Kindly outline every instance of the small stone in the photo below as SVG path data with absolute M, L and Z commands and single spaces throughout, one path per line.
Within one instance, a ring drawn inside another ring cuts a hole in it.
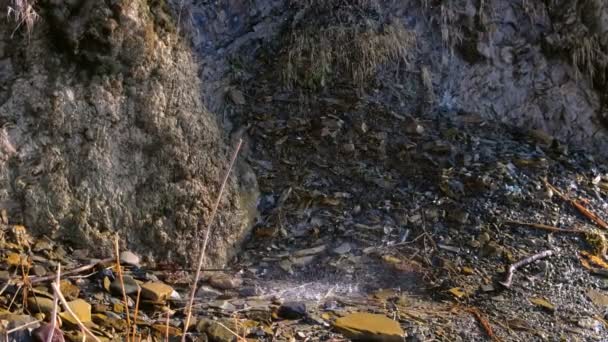
M 383 315 L 367 313 L 354 313 L 337 319 L 334 324 L 335 328 L 349 338 L 353 340 L 370 341 L 402 342 L 404 338 L 405 334 L 399 323 Z
M 468 243 L 470 247 L 475 249 L 479 248 L 481 244 L 480 243 L 480 242 L 476 240 L 472 240 L 468 242 Z
M 551 313 L 555 312 L 556 308 L 554 304 L 543 298 L 534 297 L 529 299 L 531 303 L 532 303 L 541 308 Z
M 125 264 L 129 265 L 138 266 L 140 265 L 140 257 L 130 251 L 124 251 L 120 253 L 120 260 L 121 264 Z
M 607 309 L 608 307 L 608 295 L 605 294 L 600 291 L 592 289 L 589 289 L 586 294 L 589 299 L 600 309 Z
M 88 249 L 77 249 L 72 252 L 72 257 L 79 260 L 84 260 L 88 259 L 89 251 Z
M 344 152 L 351 153 L 355 151 L 355 145 L 352 143 L 347 143 L 343 145 L 343 148 Z
M 138 282 L 134 278 L 130 276 L 123 276 L 123 281 L 126 294 L 129 295 L 136 294 L 138 290 L 139 286 Z M 113 281 L 112 281 L 109 287 L 111 293 L 117 296 L 122 296 L 122 285 L 118 277 Z
M 471 275 L 475 273 L 475 270 L 473 268 L 464 266 L 463 268 L 462 266 L 462 273 L 466 275 Z
M 236 331 L 238 327 L 234 327 L 234 321 L 231 320 L 215 321 L 207 319 L 201 319 L 197 324 L 197 328 L 196 328 L 199 333 L 206 333 L 209 337 L 211 341 L 220 342 L 231 342 L 235 341 L 235 335 L 229 330 Z
M 481 290 L 484 292 L 493 292 L 495 290 L 494 286 L 493 286 L 489 284 L 487 285 L 481 285 Z
M 48 271 L 47 270 L 44 266 L 40 265 L 34 265 L 31 270 L 30 272 L 34 275 L 38 276 L 42 276 L 46 275 Z
M 54 306 L 54 301 L 49 298 L 39 296 L 35 297 L 30 295 L 27 300 L 27 306 L 31 313 L 38 313 L 51 314 Z
M 107 311 L 109 311 L 109 309 L 108 305 L 99 303 L 92 305 L 92 312 L 95 313 L 104 313 Z
M 292 274 L 293 273 L 292 262 L 286 259 L 282 260 L 281 260 L 278 265 L 284 271 L 290 274 Z
M 294 258 L 291 260 L 292 265 L 299 267 L 303 267 L 310 264 L 315 258 L 314 254 L 310 256 L 306 256 L 302 257 Z
M 61 292 L 66 298 L 66 299 L 71 300 L 78 298 L 80 292 L 80 288 L 74 285 L 68 280 L 63 279 L 65 280 L 61 280 L 60 284 L 60 288 Z
M 242 297 L 251 297 L 258 296 L 262 294 L 261 288 L 254 286 L 251 287 L 246 287 L 239 290 L 239 296 Z
M 229 313 L 236 311 L 236 307 L 229 302 L 225 300 L 220 300 L 218 301 L 213 301 L 208 303 L 208 306 L 214 308 L 220 309 L 222 312 Z
M 602 323 L 595 319 L 591 317 L 587 317 L 580 319 L 577 323 L 578 326 L 585 329 L 591 330 L 598 331 L 601 329 Z
M 231 88 L 228 92 L 228 96 L 233 103 L 237 105 L 245 105 L 246 103 L 245 97 L 241 91 L 233 88 Z
M 485 245 L 487 243 L 491 240 L 490 236 L 487 232 L 483 232 L 479 237 L 478 240 L 481 245 Z
M 225 290 L 229 290 L 234 289 L 242 285 L 243 281 L 239 276 L 233 276 L 223 273 L 212 274 L 208 281 L 211 286 L 218 289 Z
M 315 255 L 325 251 L 326 247 L 326 245 L 321 245 L 316 247 L 304 249 L 294 252 L 293 255 L 295 257 L 300 257 L 304 256 Z
M 343 243 L 337 247 L 333 249 L 333 251 L 335 254 L 342 255 L 347 253 L 351 251 L 352 247 L 350 243 L 344 242 L 346 243 Z
M 305 317 L 307 313 L 306 305 L 302 302 L 286 302 L 280 306 L 277 312 L 277 315 L 282 318 L 292 320 L 299 319 Z
M 55 250 L 54 253 L 55 255 L 58 259 L 62 259 L 66 257 L 67 253 L 63 247 L 62 246 L 58 246 Z
M 203 284 L 197 291 L 196 296 L 202 298 L 213 299 L 218 297 L 223 293 L 209 286 L 204 286 Z
M 151 282 L 141 285 L 141 298 L 146 299 L 156 302 L 160 302 L 165 300 L 170 297 L 174 290 L 172 287 L 163 283 L 155 282 Z
M 5 271 L 3 270 L 1 271 L 0 272 L 0 281 L 6 281 L 10 279 L 11 277 L 11 275 L 9 271 Z
M 83 323 L 87 323 L 92 321 L 91 309 L 91 305 L 82 299 L 78 299 L 67 303 L 70 308 L 74 313 L 77 318 Z M 74 316 L 72 316 L 68 311 L 60 313 L 60 316 L 63 322 L 68 324 L 74 327 L 79 326 Z
M 5 261 L 8 265 L 13 267 L 18 266 L 22 266 L 20 265 L 26 266 L 27 262 L 27 257 L 23 256 L 18 253 L 11 253 L 6 257 Z
M 46 239 L 39 239 L 34 245 L 32 250 L 35 252 L 49 251 L 52 250 L 53 247 L 51 243 Z

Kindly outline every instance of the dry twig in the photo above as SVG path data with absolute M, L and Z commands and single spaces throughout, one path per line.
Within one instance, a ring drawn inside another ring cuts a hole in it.
M 53 340 L 54 335 L 57 323 L 58 303 L 59 299 L 56 293 L 54 293 L 54 297 L 53 308 L 51 316 L 51 330 L 48 336 L 47 337 L 46 342 L 52 342 Z M 55 283 L 59 288 L 60 286 L 61 265 L 60 262 L 57 266 L 56 280 Z
M 488 336 L 492 341 L 499 342 L 500 340 L 494 333 L 490 323 L 488 319 L 483 315 L 479 309 L 473 307 L 469 307 L 464 310 L 474 315 Z
M 168 309 L 166 313 L 165 331 L 165 341 L 168 342 L 169 342 L 169 330 L 170 316 L 170 312 Z
M 40 320 L 34 320 L 36 321 L 29 322 L 20 326 L 14 328 L 7 331 L 6 330 L 6 335 L 10 335 L 11 334 L 22 330 L 39 323 L 42 321 Z
M 134 318 L 133 327 L 132 329 L 133 341 L 135 341 L 137 324 L 138 315 L 139 305 L 140 301 L 141 287 L 138 286 L 137 290 L 137 294 L 135 307 Z
M 557 188 L 549 183 L 547 179 L 543 179 L 546 187 L 551 190 L 559 197 L 563 200 L 570 203 L 574 207 L 584 216 L 593 222 L 598 226 L 603 229 L 608 230 L 608 223 L 607 223 L 594 213 L 589 210 L 578 200 L 572 199 Z
M 120 263 L 119 242 L 118 233 L 115 237 L 115 251 L 116 263 L 117 271 L 121 287 L 125 308 L 127 324 L 127 328 L 131 326 L 130 318 L 129 316 L 128 299 L 126 293 L 122 271 Z M 127 342 L 131 341 L 127 332 Z
M 532 263 L 538 260 L 552 255 L 554 251 L 550 250 L 546 250 L 523 259 L 509 266 L 509 268 L 505 280 L 499 283 L 505 287 L 510 288 L 512 284 L 512 279 L 515 271 L 521 267 Z
M 504 223 L 513 225 L 517 225 L 530 227 L 547 231 L 557 233 L 566 233 L 581 234 L 585 234 L 586 232 L 582 230 L 574 229 L 564 229 L 548 225 L 535 223 L 517 221 L 507 220 L 508 221 L 504 221 Z
M 105 264 L 111 262 L 115 260 L 114 258 L 104 259 L 90 264 L 79 267 L 63 273 L 64 276 L 80 273 L 91 269 L 101 264 Z M 34 284 L 44 282 L 55 279 L 56 275 L 51 275 L 49 276 L 36 277 L 30 276 L 28 280 L 30 284 Z M 15 284 L 23 284 L 23 281 L 15 281 Z
M 185 324 L 184 325 L 184 333 L 182 336 L 182 342 L 186 342 L 186 334 L 189 326 L 192 313 L 192 308 L 197 288 L 197 284 L 201 275 L 201 270 L 205 260 L 205 254 L 213 222 L 219 206 L 221 199 L 223 193 L 230 174 L 242 145 L 242 139 L 240 139 L 234 152 L 222 183 L 211 213 L 208 224 L 198 262 L 197 269 L 191 291 L 189 302 L 187 307 Z

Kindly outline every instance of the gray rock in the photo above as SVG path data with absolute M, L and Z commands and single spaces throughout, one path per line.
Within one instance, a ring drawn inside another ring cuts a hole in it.
M 125 289 L 126 294 L 129 295 L 136 294 L 140 285 L 130 276 L 126 275 L 122 277 Z M 117 276 L 114 281 L 110 284 L 110 292 L 116 296 L 122 296 L 122 286 L 120 281 Z
M 39 296 L 35 297 L 32 296 L 27 299 L 28 308 L 32 313 L 36 313 L 40 312 L 48 315 L 52 313 L 54 302 L 52 299 L 44 297 Z M 61 311 L 59 306 L 59 311 Z
M 211 287 L 202 285 L 197 291 L 196 296 L 201 298 L 205 298 L 214 299 L 216 298 L 222 294 L 222 292 L 215 289 Z
M 352 247 L 350 243 L 344 242 L 346 243 L 343 243 L 337 247 L 333 249 L 333 252 L 336 254 L 340 255 L 345 254 L 351 251 Z
M 123 264 L 131 265 L 135 266 L 139 266 L 140 262 L 140 257 L 134 253 L 130 251 L 124 251 L 120 253 L 120 262 Z
M 239 276 L 235 275 L 231 275 L 223 273 L 215 273 L 208 279 L 208 283 L 212 286 L 219 289 L 225 290 L 229 290 L 234 289 L 242 285 L 243 281 Z
M 277 313 L 279 317 L 287 319 L 299 319 L 304 317 L 307 315 L 307 311 L 306 304 L 302 302 L 286 302 L 280 306 Z

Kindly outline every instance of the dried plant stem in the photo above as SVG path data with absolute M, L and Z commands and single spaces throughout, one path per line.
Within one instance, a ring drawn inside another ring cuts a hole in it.
M 133 327 L 132 329 L 133 341 L 135 341 L 137 325 L 138 313 L 139 305 L 140 301 L 141 287 L 138 286 L 137 290 L 137 294 L 135 307 L 134 318 Z
M 57 319 L 58 305 L 59 300 L 57 295 L 58 294 L 54 293 L 54 297 L 53 308 L 51 316 L 51 331 L 49 335 L 47 337 L 46 342 L 52 342 L 54 336 L 57 323 Z M 60 262 L 57 266 L 57 270 L 55 283 L 59 288 L 60 286 L 61 266 Z
M 464 310 L 472 314 L 473 314 L 483 328 L 486 333 L 491 340 L 497 342 L 501 341 L 500 340 L 494 333 L 490 323 L 489 321 L 482 313 L 479 309 L 473 307 L 467 308 Z
M 115 260 L 114 258 L 107 258 L 109 259 L 104 259 L 100 261 L 86 265 L 67 271 L 62 274 L 65 276 L 80 273 L 91 269 L 95 267 L 100 264 L 105 264 L 111 262 Z M 54 279 L 56 275 L 49 275 L 51 276 L 35 277 L 29 277 L 28 281 L 30 284 L 34 284 L 48 281 Z M 16 284 L 23 284 L 23 281 L 17 281 Z
M 93 338 L 93 340 L 97 342 L 101 342 L 98 337 L 93 334 L 82 322 L 78 317 L 73 311 L 68 304 L 67 301 L 61 292 L 59 287 L 57 284 L 53 283 L 51 285 L 55 293 L 61 302 L 65 310 L 75 319 L 79 326 L 83 331 L 84 332 Z
M 117 271 L 121 287 L 125 308 L 127 324 L 127 327 L 130 327 L 131 325 L 129 314 L 128 301 L 124 284 L 124 280 L 120 263 L 119 244 L 119 237 L 116 233 L 115 240 L 115 251 L 116 263 Z M 129 334 L 127 334 L 127 342 L 130 342 Z
M 168 342 L 169 342 L 169 330 L 170 316 L 170 312 L 168 309 L 166 313 L 165 331 L 165 341 Z
M 608 224 L 602 219 L 594 213 L 589 210 L 582 204 L 581 204 L 579 200 L 572 199 L 557 188 L 548 182 L 547 179 L 543 179 L 546 187 L 551 190 L 559 197 L 563 200 L 570 203 L 573 207 L 577 209 L 582 215 L 586 217 L 593 222 L 599 227 L 605 230 L 608 230 Z
M 586 232 L 582 230 L 572 229 L 564 229 L 548 225 L 535 223 L 516 221 L 506 220 L 508 221 L 504 221 L 504 223 L 513 225 L 517 225 L 526 226 L 534 228 L 551 232 L 560 233 L 584 234 L 586 233 Z
M 230 174 L 242 145 L 242 139 L 240 139 L 234 152 L 220 188 L 218 195 L 215 202 L 208 222 L 206 231 L 198 262 L 197 270 L 195 276 L 186 312 L 186 318 L 184 326 L 184 333 L 181 340 L 182 342 L 186 342 L 186 333 L 189 326 L 192 313 L 192 308 L 197 289 L 197 285 L 201 275 L 201 270 L 205 260 L 206 249 L 208 242 L 212 225 L 220 203 L 221 199 L 223 193 Z
M 41 320 L 34 320 L 36 321 L 29 322 L 20 326 L 14 328 L 7 331 L 6 330 L 6 335 L 9 335 L 16 332 L 27 328 L 41 322 Z M 8 337 L 7 340 L 8 342 Z
M 532 263 L 538 260 L 552 255 L 554 251 L 550 250 L 544 251 L 525 258 L 511 265 L 508 270 L 507 275 L 504 281 L 498 282 L 505 287 L 510 288 L 512 284 L 512 279 L 515 271 L 521 267 Z

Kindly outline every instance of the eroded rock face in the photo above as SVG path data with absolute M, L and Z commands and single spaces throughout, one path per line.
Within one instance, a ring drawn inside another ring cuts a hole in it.
M 210 211 L 231 153 L 214 115 L 207 111 L 201 103 L 201 87 L 197 77 L 197 68 L 188 49 L 177 41 L 173 24 L 162 1 L 89 1 L 49 1 L 39 2 L 44 20 L 39 23 L 32 37 L 24 37 L 19 33 L 11 37 L 13 23 L 1 17 L 0 62 L 0 123 L 4 129 L 0 133 L 0 205 L 7 210 L 11 221 L 24 224 L 40 234 L 45 234 L 107 255 L 111 250 L 114 232 L 118 232 L 129 248 L 155 260 L 183 262 L 197 259 L 199 239 L 208 223 Z M 250 179 L 244 187 L 233 175 L 226 188 L 209 246 L 209 263 L 218 265 L 227 262 L 245 236 L 255 214 L 256 186 Z
M 376 83 L 382 88 L 428 72 L 432 96 L 424 95 L 425 109 L 412 105 L 406 94 L 390 94 L 405 98 L 404 110 L 415 115 L 440 111 L 449 115 L 468 113 L 530 129 L 542 130 L 564 141 L 605 153 L 607 145 L 606 124 L 608 116 L 605 106 L 608 57 L 605 33 L 608 29 L 608 9 L 602 1 L 553 1 L 522 2 L 518 0 L 498 0 L 488 1 L 459 0 L 450 2 L 430 1 L 359 1 L 349 7 L 365 17 L 365 7 L 374 8 L 371 19 L 383 18 L 400 23 L 416 35 L 417 46 L 411 50 L 411 62 L 397 74 L 394 65 L 385 66 L 393 72 L 381 74 Z M 306 2 L 286 0 L 223 0 L 210 4 L 194 0 L 183 2 L 185 17 L 192 18 L 183 22 L 204 65 L 202 76 L 210 103 L 216 104 L 223 89 L 228 85 L 226 74 L 234 72 L 229 61 L 245 61 L 245 70 L 237 70 L 236 74 L 256 74 L 250 58 L 274 59 L 281 51 L 281 40 L 306 13 Z M 325 3 L 335 6 L 347 6 L 332 0 L 319 0 L 314 4 Z M 278 63 L 273 69 L 279 74 L 283 69 Z M 399 75 L 396 79 L 389 78 L 387 74 Z

